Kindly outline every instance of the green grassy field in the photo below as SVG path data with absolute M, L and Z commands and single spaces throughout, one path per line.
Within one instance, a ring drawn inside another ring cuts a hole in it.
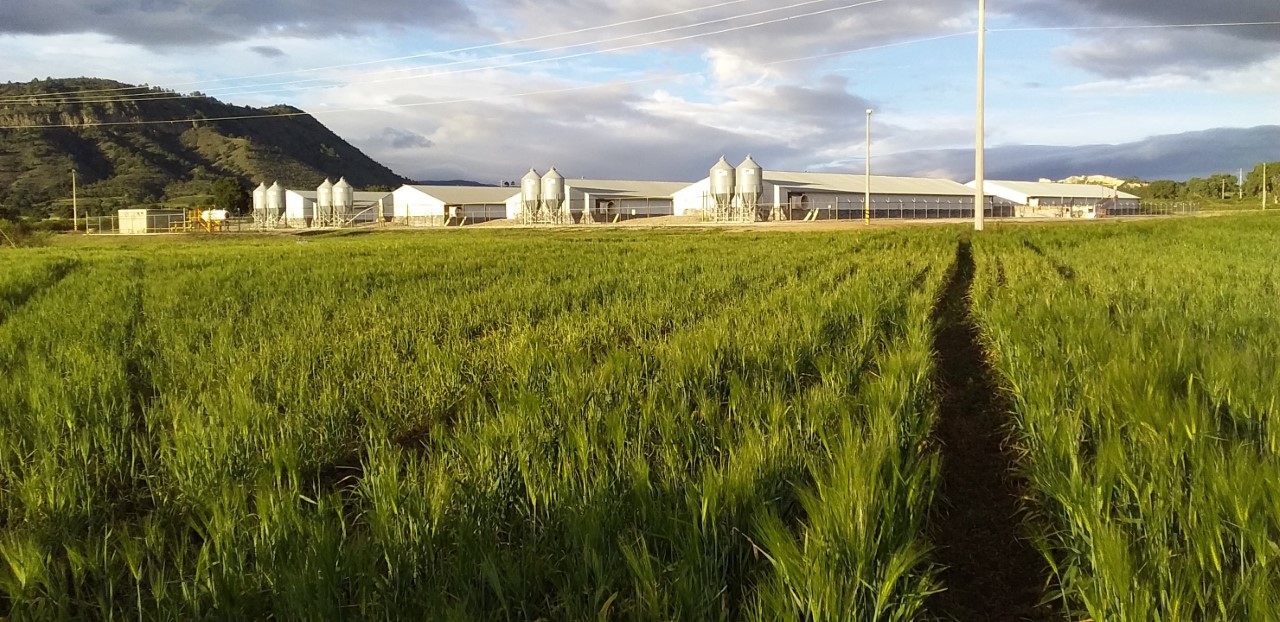
M 1277 217 L 1238 217 L 1086 232 L 1067 228 L 1026 230 L 982 240 L 974 294 L 990 352 L 1015 401 L 1017 442 L 1025 457 L 1020 465 L 1032 485 L 1039 545 L 1057 567 L 1058 581 L 1067 601 L 1094 620 L 1274 620 L 1280 603 L 1280 412 L 1276 398 L 1280 387 L 1280 267 L 1273 256 L 1280 243 Z
M 930 533 L 943 471 L 956 450 L 934 440 L 940 409 L 934 313 L 953 271 L 964 228 L 930 227 L 858 233 L 460 231 L 130 243 L 113 239 L 0 254 L 0 619 L 132 619 L 893 620 L 948 618 L 929 595 L 947 589 L 936 552 L 953 545 Z M 1012 404 L 1009 472 L 1026 484 L 1024 531 L 1049 562 L 1044 598 L 1070 620 L 1264 619 L 1277 609 L 1280 470 L 1275 388 L 1280 385 L 1280 328 L 1272 308 L 1280 275 L 1272 256 L 1280 238 L 1280 217 L 1236 216 L 1208 219 L 1002 228 L 971 240 L 976 266 L 971 302 L 986 354 Z

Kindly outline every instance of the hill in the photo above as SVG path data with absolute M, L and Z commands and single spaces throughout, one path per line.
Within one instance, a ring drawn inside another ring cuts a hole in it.
M 91 78 L 76 78 L 0 84 L 0 129 L 0 149 L 0 206 L 28 215 L 48 214 L 56 201 L 71 196 L 70 169 L 78 171 L 79 192 L 90 211 L 159 202 L 165 199 L 210 193 L 213 182 L 224 177 L 238 178 L 244 187 L 277 180 L 288 186 L 310 188 L 324 179 L 344 176 L 356 187 L 399 185 L 407 180 L 367 156 L 312 117 L 289 106 L 257 108 L 230 105 L 196 93 L 180 97 L 171 91 Z M 209 121 L 221 117 L 267 117 Z
M 1120 188 L 1124 186 L 1131 187 L 1138 187 L 1145 186 L 1147 183 L 1134 179 L 1126 179 L 1114 177 L 1106 175 L 1079 175 L 1068 177 L 1059 181 L 1060 183 L 1098 185 L 1113 188 Z

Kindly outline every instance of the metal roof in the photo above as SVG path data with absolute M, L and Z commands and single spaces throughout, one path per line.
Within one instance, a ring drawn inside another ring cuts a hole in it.
M 375 202 L 388 196 L 392 193 L 386 192 L 354 192 L 353 197 L 355 201 L 366 202 Z M 316 201 L 319 194 L 317 190 L 308 191 L 288 190 L 288 192 L 309 200 Z
M 1035 182 L 986 180 L 988 193 L 992 185 L 1031 197 L 1060 198 L 1086 198 L 1093 199 L 1118 197 L 1124 199 L 1139 199 L 1134 195 L 1103 186 L 1087 184 L 1073 184 L 1049 182 Z
M 435 186 L 413 185 L 409 187 L 439 200 L 448 205 L 485 204 L 505 204 L 507 200 L 521 193 L 521 188 L 505 187 L 450 186 Z
M 686 182 L 640 181 L 618 180 L 601 180 L 567 179 L 565 184 L 574 190 L 600 197 L 633 198 L 667 198 L 690 185 Z
M 766 170 L 763 176 L 764 182 L 779 186 L 809 190 L 815 192 L 848 193 L 864 193 L 866 189 L 866 179 L 864 175 L 835 173 L 806 173 L 771 171 Z M 957 182 L 945 179 L 881 176 L 872 175 L 870 179 L 870 189 L 873 194 L 886 195 L 973 196 L 975 190 Z

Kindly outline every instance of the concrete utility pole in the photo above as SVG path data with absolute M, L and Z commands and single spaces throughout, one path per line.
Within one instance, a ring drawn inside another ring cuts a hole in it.
M 975 164 L 975 202 L 974 231 L 984 231 L 985 189 L 985 49 L 986 0 L 979 0 L 978 7 L 978 53 L 977 76 L 977 106 Z
M 71 170 L 72 183 L 73 215 L 73 232 L 78 232 L 78 211 L 77 194 L 76 171 L 74 167 Z
M 873 109 L 866 109 L 866 145 L 864 191 L 864 224 L 869 225 L 871 216 L 870 203 L 870 184 L 871 158 L 870 135 L 870 125 Z

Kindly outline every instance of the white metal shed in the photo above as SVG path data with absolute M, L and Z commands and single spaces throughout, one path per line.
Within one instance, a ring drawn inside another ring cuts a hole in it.
M 1104 186 L 1088 184 L 1075 184 L 1041 181 L 1037 182 L 1017 181 L 985 180 L 983 191 L 1017 205 L 1016 214 L 1021 217 L 1073 217 L 1094 218 L 1099 216 L 1137 214 L 1139 209 L 1140 200 L 1137 196 Z M 975 188 L 975 182 L 968 182 L 967 187 Z
M 441 226 L 449 224 L 468 224 L 508 218 L 509 200 L 519 196 L 519 188 L 498 187 L 405 185 L 394 192 L 394 222 L 414 226 Z
M 674 194 L 687 186 L 687 182 L 618 180 L 566 179 L 566 201 L 575 222 L 584 223 L 584 211 L 589 214 L 591 222 L 612 222 L 630 219 L 674 215 Z M 507 218 L 518 219 L 523 208 L 521 195 L 516 195 L 507 202 Z
M 857 219 L 863 217 L 867 183 L 865 175 L 854 174 L 765 171 L 762 176 L 764 191 L 760 201 L 761 216 L 776 219 Z M 871 213 L 874 218 L 957 218 L 972 217 L 974 204 L 973 189 L 957 182 L 945 179 L 885 176 L 870 176 Z M 712 206 L 711 183 L 708 177 L 675 193 L 674 211 L 676 215 L 702 213 Z M 989 196 L 986 205 L 989 215 L 1000 216 L 1006 214 Z
M 385 192 L 353 192 L 353 210 L 349 216 L 354 223 L 372 223 L 386 220 L 390 216 L 393 209 L 393 194 Z M 307 191 L 285 190 L 285 210 L 283 220 L 288 227 L 300 228 L 310 226 L 316 214 L 318 191 Z

